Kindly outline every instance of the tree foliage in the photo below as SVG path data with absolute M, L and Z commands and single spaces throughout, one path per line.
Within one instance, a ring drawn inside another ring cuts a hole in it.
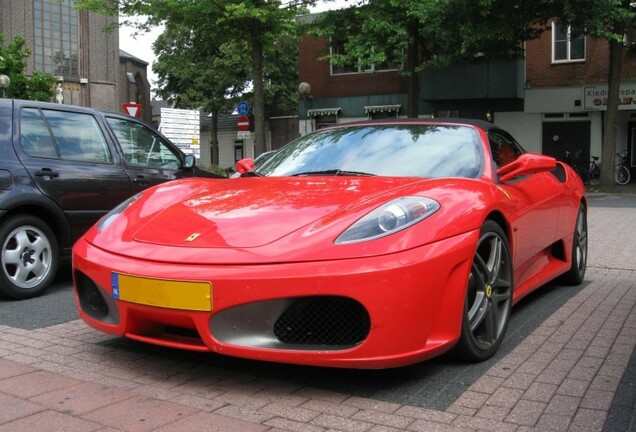
M 192 29 L 177 23 L 170 23 L 165 28 L 162 34 L 158 37 L 153 46 L 157 59 L 152 68 L 158 74 L 158 86 L 157 93 L 164 99 L 175 103 L 178 108 L 201 108 L 206 111 L 210 112 L 230 109 L 236 98 L 245 90 L 249 77 L 249 70 L 245 61 L 245 50 L 241 45 L 233 42 L 214 43 L 214 35 L 210 35 L 202 29 Z
M 10 85 L 6 91 L 6 96 L 10 98 L 45 101 L 51 101 L 55 92 L 55 87 L 56 79 L 53 75 L 38 71 L 36 71 L 30 76 L 25 75 L 24 71 L 26 66 L 25 61 L 32 53 L 27 49 L 25 40 L 21 36 L 17 36 L 5 46 L 5 36 L 0 33 L 0 73 L 8 76 L 10 80 Z
M 255 141 L 257 155 L 265 151 L 265 82 L 269 72 L 269 78 L 276 76 L 274 69 L 265 64 L 267 56 L 277 52 L 276 44 L 280 43 L 281 35 L 289 34 L 295 25 L 295 17 L 306 5 L 315 3 L 316 0 L 291 0 L 284 3 L 280 0 L 217 0 L 208 2 L 185 0 L 164 0 L 160 2 L 145 0 L 76 0 L 76 4 L 80 7 L 103 13 L 117 13 L 132 18 L 144 17 L 141 21 L 133 19 L 133 24 L 142 31 L 150 27 L 160 25 L 170 26 L 175 25 L 209 35 L 214 35 L 212 43 L 222 46 L 226 43 L 233 43 L 241 47 L 241 52 L 245 53 L 245 61 L 249 68 L 253 91 L 252 98 L 253 111 L 255 122 Z
M 215 43 L 215 34 L 208 34 L 206 27 L 192 29 L 179 23 L 171 22 L 166 25 L 162 34 L 158 37 L 153 46 L 157 59 L 152 68 L 158 75 L 158 94 L 165 100 L 173 102 L 177 108 L 201 109 L 212 114 L 212 163 L 218 163 L 218 139 L 217 134 L 219 113 L 230 111 L 236 100 L 246 87 L 249 76 L 249 68 L 244 60 L 245 50 L 243 46 L 232 41 Z
M 416 74 L 427 68 L 447 66 L 460 61 L 484 59 L 505 55 L 518 55 L 522 42 L 538 36 L 544 28 L 537 25 L 552 5 L 550 0 L 363 0 L 342 11 L 334 11 L 321 15 L 311 33 L 315 35 L 343 42 L 344 50 L 330 57 L 335 64 L 358 62 L 363 69 L 375 64 L 389 62 L 404 65 L 404 73 L 410 77 L 408 116 L 418 116 L 418 82 Z
M 346 37 L 346 52 L 335 62 L 358 59 L 363 67 L 395 57 L 400 60 L 414 62 L 418 71 L 429 67 L 449 65 L 460 60 L 502 55 L 517 52 L 520 42 L 538 36 L 543 28 L 533 26 L 545 12 L 547 1 L 530 0 L 365 0 L 342 11 L 333 11 L 323 14 L 317 27 L 312 30 L 313 34 L 331 38 Z M 409 43 L 417 46 L 418 58 L 407 58 Z

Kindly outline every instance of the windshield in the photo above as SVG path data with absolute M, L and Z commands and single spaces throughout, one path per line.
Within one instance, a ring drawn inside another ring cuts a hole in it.
M 478 134 L 472 127 L 457 125 L 414 124 L 402 125 L 368 125 L 329 129 L 303 136 L 282 148 L 254 170 L 256 174 L 270 176 L 315 175 L 359 175 L 437 177 L 459 177 L 476 178 L 481 173 L 482 153 Z

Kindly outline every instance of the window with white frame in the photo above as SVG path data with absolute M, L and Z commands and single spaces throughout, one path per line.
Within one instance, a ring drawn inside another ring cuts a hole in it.
M 586 52 L 585 35 L 580 35 L 573 38 L 571 36 L 571 27 L 557 22 L 552 22 L 552 63 L 567 62 L 576 62 L 585 61 L 585 50 Z

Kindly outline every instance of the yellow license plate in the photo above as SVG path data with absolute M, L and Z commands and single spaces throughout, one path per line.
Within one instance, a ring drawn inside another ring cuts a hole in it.
M 174 309 L 200 311 L 212 311 L 212 287 L 210 283 L 206 282 L 181 281 L 138 277 L 124 274 L 112 273 L 111 277 L 112 293 L 114 298 L 132 303 Z

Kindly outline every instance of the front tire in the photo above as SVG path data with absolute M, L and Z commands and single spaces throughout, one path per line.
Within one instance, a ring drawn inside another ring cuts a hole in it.
M 512 305 L 513 277 L 512 259 L 506 235 L 498 224 L 492 221 L 486 221 L 481 230 L 467 286 L 460 339 L 456 348 L 457 353 L 465 360 L 473 362 L 483 361 L 493 356 L 499 347 L 504 337 L 509 322 Z
M 40 295 L 52 282 L 56 275 L 59 261 L 58 244 L 55 235 L 46 223 L 37 217 L 29 215 L 15 215 L 10 216 L 0 223 L 0 294 L 12 299 L 23 299 L 30 298 Z

